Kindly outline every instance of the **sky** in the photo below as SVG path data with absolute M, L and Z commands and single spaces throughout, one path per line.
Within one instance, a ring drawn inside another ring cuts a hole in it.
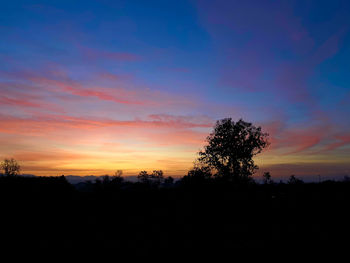
M 134 175 L 143 170 L 163 169 L 165 175 L 182 176 L 191 168 L 199 150 L 205 145 L 205 139 L 212 130 L 216 120 L 229 117 L 236 121 L 242 118 L 269 133 L 271 145 L 255 159 L 260 168 L 259 172 L 271 171 L 272 176 L 288 176 L 292 174 L 303 177 L 320 175 L 329 178 L 350 175 L 350 1 L 332 0 L 271 1 L 265 0 L 229 1 L 225 0 L 209 1 L 153 1 L 63 0 L 35 1 L 1 0 L 0 19 L 0 159 L 14 158 L 22 165 L 22 173 L 41 175 L 93 175 L 112 174 L 117 170 L 123 170 L 125 175 Z

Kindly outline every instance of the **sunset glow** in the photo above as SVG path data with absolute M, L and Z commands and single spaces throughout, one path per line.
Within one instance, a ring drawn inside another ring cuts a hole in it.
M 135 175 L 142 170 L 162 169 L 165 175 L 182 176 L 191 168 L 199 150 L 204 146 L 206 137 L 211 131 L 216 120 L 227 117 L 237 120 L 241 118 L 261 127 L 270 134 L 271 145 L 256 160 L 261 172 L 268 171 L 277 176 L 310 176 L 319 175 L 332 177 L 350 175 L 350 36 L 350 1 L 260 1 L 135 1 L 88 1 L 17 1 L 2 2 L 0 29 L 1 38 L 0 43 L 0 159 L 15 158 L 21 165 L 23 174 L 50 175 L 95 175 L 112 174 L 117 170 L 123 170 L 125 175 Z

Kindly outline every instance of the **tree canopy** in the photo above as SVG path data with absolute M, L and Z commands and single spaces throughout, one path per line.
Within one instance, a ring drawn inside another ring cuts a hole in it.
M 267 133 L 262 132 L 261 127 L 257 127 L 241 119 L 237 122 L 233 122 L 231 118 L 226 118 L 216 122 L 213 132 L 207 137 L 207 144 L 201 152 L 200 150 L 198 161 L 217 171 L 217 176 L 233 180 L 240 179 L 249 179 L 258 167 L 254 162 L 253 157 L 261 152 L 261 151 L 270 144 L 267 139 L 268 135 Z

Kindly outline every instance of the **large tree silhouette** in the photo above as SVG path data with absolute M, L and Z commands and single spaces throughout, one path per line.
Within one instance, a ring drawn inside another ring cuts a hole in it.
M 226 118 L 216 122 L 213 132 L 207 137 L 207 144 L 201 152 L 200 150 L 198 160 L 202 163 L 217 171 L 217 176 L 223 178 L 231 180 L 235 180 L 250 179 L 252 175 L 258 167 L 254 162 L 253 157 L 261 152 L 269 143 L 267 139 L 268 134 L 262 132 L 261 127 L 256 127 L 250 123 L 246 122 L 241 119 L 237 122 L 233 122 L 231 118 Z

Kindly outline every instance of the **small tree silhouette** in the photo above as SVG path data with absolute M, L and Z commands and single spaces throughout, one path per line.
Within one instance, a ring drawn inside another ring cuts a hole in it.
M 160 185 L 163 181 L 164 180 L 163 171 L 161 170 L 154 170 L 152 174 L 151 175 L 152 182 L 157 185 Z
M 112 176 L 111 183 L 115 185 L 119 185 L 124 182 L 124 178 L 122 176 L 123 172 L 122 170 L 118 170 L 116 171 L 114 176 Z
M 288 184 L 300 184 L 305 183 L 300 179 L 299 179 L 294 175 L 292 175 L 289 177 Z
M 137 177 L 139 182 L 140 182 L 144 184 L 149 184 L 151 180 L 151 175 L 149 175 L 147 171 L 143 170 L 144 171 L 141 171 Z
M 12 159 L 3 159 L 5 160 L 1 162 L 0 166 L 3 171 L 5 176 L 15 176 L 19 175 L 21 169 L 20 166 L 15 159 L 11 158 Z
M 272 184 L 273 182 L 270 172 L 265 172 L 263 175 L 263 183 L 266 184 Z
M 158 186 L 162 183 L 164 179 L 163 172 L 162 170 L 154 170 L 152 174 L 148 174 L 148 172 L 146 171 L 141 171 L 138 176 L 137 179 L 138 177 L 139 182 L 146 184 Z
M 114 175 L 114 177 L 122 177 L 123 173 L 123 171 L 121 170 L 117 170 Z

